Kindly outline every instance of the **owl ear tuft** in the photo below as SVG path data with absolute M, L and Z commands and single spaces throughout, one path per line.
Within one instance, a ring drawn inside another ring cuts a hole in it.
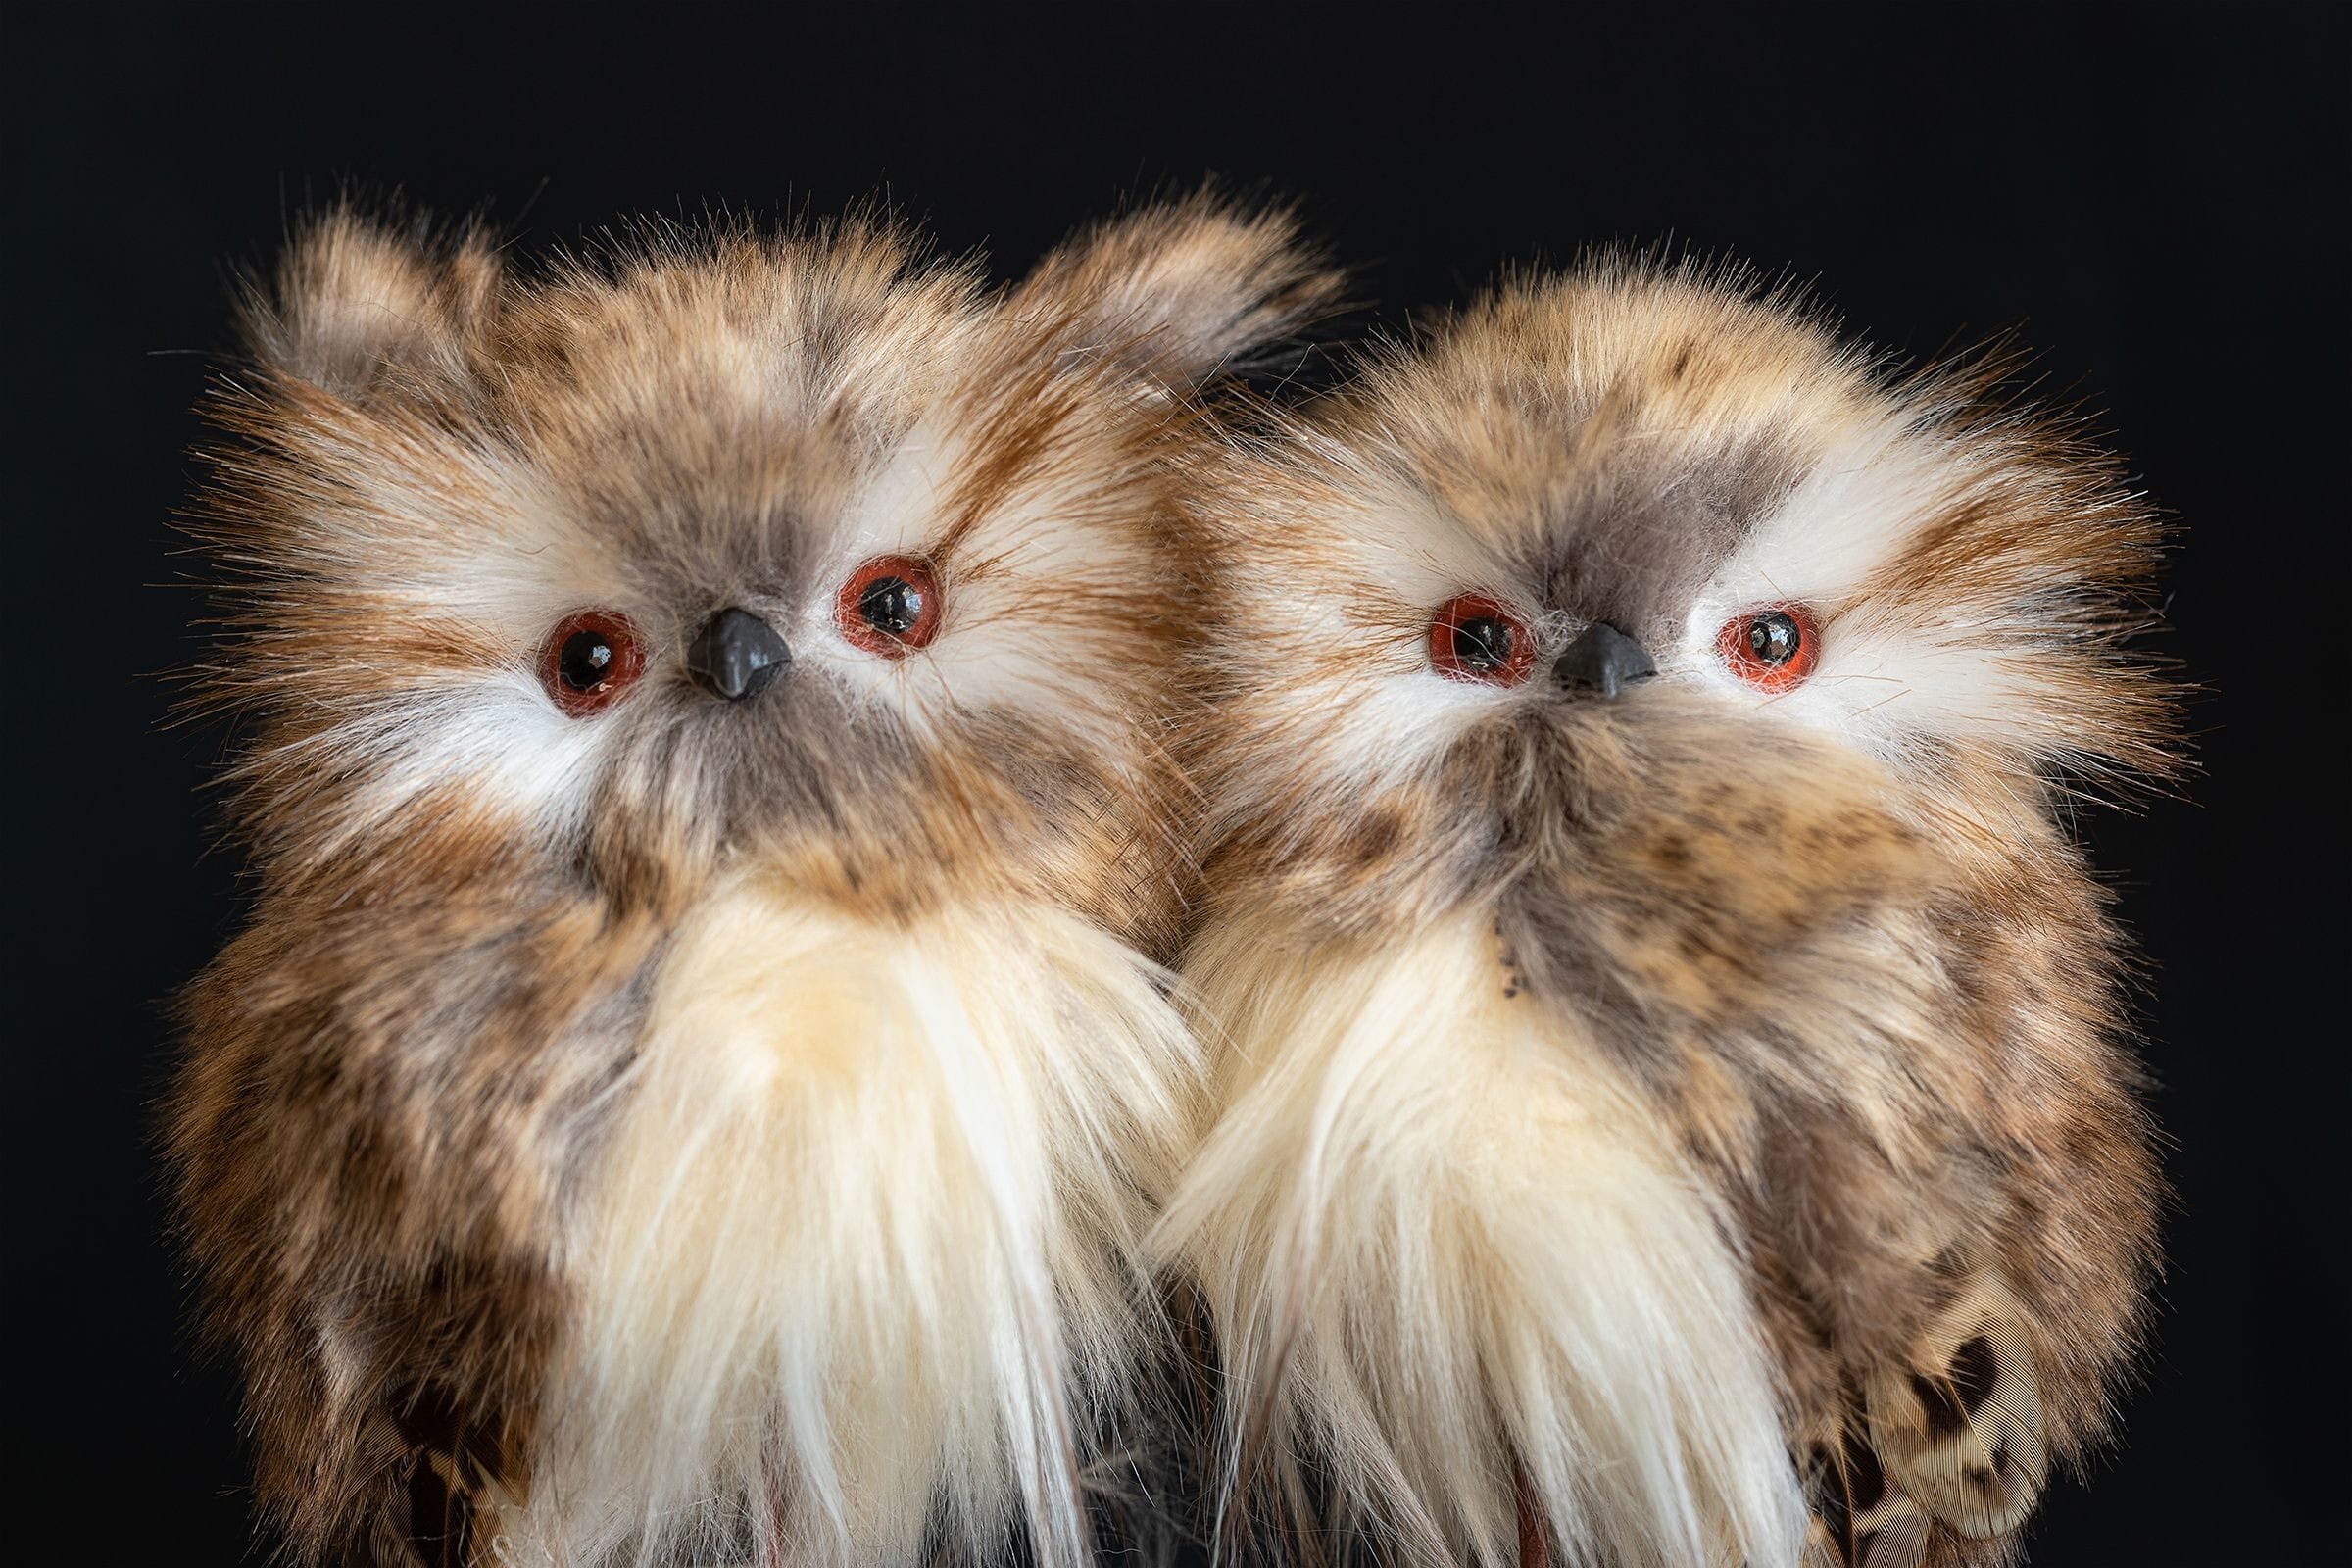
M 1019 314 L 1066 314 L 1089 352 L 1112 357 L 1177 390 L 1189 389 L 1225 372 L 1246 368 L 1252 355 L 1336 310 L 1346 278 L 1316 247 L 1301 240 L 1295 216 L 1283 209 L 1250 210 L 1204 193 L 1180 202 L 1155 205 L 1095 226 L 1050 253 L 1012 295 L 1008 308 Z
M 502 264 L 486 235 L 469 228 L 451 235 L 417 222 L 402 232 L 343 206 L 310 220 L 289 245 L 270 284 L 248 288 L 241 315 L 244 339 L 250 354 L 264 366 L 345 398 L 363 400 L 393 382 L 466 374 L 466 345 L 491 317 Z

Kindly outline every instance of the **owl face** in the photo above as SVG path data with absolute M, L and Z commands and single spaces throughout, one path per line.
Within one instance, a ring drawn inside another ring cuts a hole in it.
M 320 226 L 251 319 L 264 372 L 224 393 L 220 412 L 248 446 L 226 457 L 209 527 L 249 605 L 220 692 L 264 710 L 245 801 L 282 874 L 413 876 L 420 866 L 520 861 L 635 906 L 675 904 L 723 864 L 754 858 L 872 910 L 923 908 L 965 892 L 1049 889 L 1124 929 L 1149 906 L 1171 772 L 1154 727 L 1187 610 L 1170 551 L 1161 459 L 1185 434 L 1181 390 L 1283 310 L 1247 270 L 1268 238 L 1176 215 L 1056 259 L 1010 296 L 989 296 L 969 270 L 924 261 L 904 236 L 856 225 L 788 240 L 730 234 L 659 242 L 517 280 L 484 243 L 414 246 L 345 217 Z
M 1848 889 L 1918 880 L 1922 842 L 1971 868 L 2015 849 L 2013 819 L 2039 816 L 2048 775 L 2160 766 L 2161 696 L 2115 641 L 2138 620 L 2153 529 L 2099 464 L 2049 433 L 1971 412 L 1972 387 L 1955 378 L 1892 387 L 1791 312 L 1694 274 L 1612 270 L 1509 289 L 1444 327 L 1422 353 L 1385 357 L 1309 427 L 1236 468 L 1218 505 L 1234 518 L 1213 662 L 1227 698 L 1200 760 L 1222 817 L 1214 881 L 1245 899 L 1282 895 L 1319 929 L 1417 920 L 1452 904 L 1499 899 L 1605 836 L 1657 865 L 1665 904 L 1701 903 L 1735 857 L 1751 865 L 1711 941 L 1747 944 Z

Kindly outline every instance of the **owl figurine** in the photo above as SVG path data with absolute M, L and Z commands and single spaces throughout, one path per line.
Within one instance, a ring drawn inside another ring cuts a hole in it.
M 231 605 L 208 690 L 248 716 L 232 809 L 253 860 L 252 917 L 194 988 L 169 1130 L 187 1243 L 245 1378 L 261 1505 L 302 1563 L 464 1565 L 911 1564 L 1003 1556 L 1072 1568 L 1089 1550 L 1088 1466 L 1129 1409 L 1155 1332 L 1141 1242 L 1183 1151 L 1200 1067 L 1157 967 L 1178 910 L 1180 786 L 1168 731 L 1174 658 L 1194 613 L 1173 488 L 1204 380 L 1298 324 L 1331 286 L 1283 220 L 1196 201 L 1145 211 L 1076 240 L 1004 291 L 885 223 L 657 230 L 525 270 L 483 235 L 400 228 L 341 211 L 310 226 L 246 314 L 250 366 L 218 388 L 217 485 L 195 524 Z
M 1373 351 L 1342 390 L 1219 461 L 1196 509 L 1216 553 L 1204 704 L 1189 750 L 1208 806 L 1203 908 L 1181 968 L 1211 1066 L 1215 1117 L 1153 1239 L 1197 1280 L 1214 1313 L 1224 1369 L 1226 1535 L 1287 1559 L 1608 1568 L 1897 1568 L 2008 1562 L 2047 1478 L 2101 1438 L 2154 1265 L 2158 1184 L 2117 991 L 2120 947 L 2066 815 L 2086 788 L 2167 767 L 2168 688 L 2124 640 L 2141 624 L 2158 529 L 2107 462 L 2059 423 L 1996 408 L 1993 370 L 1889 374 L 1792 305 L 1711 268 L 1601 261 L 1571 276 L 1516 281 L 1408 346 Z

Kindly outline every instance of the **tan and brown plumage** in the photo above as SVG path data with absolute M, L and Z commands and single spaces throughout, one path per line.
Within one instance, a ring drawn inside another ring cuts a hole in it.
M 1182 965 L 1218 1109 L 1158 1234 L 1212 1303 L 1227 1371 L 1227 1534 L 1426 1563 L 1933 1565 L 2004 1563 L 2049 1476 L 2100 1440 L 2143 1312 L 2159 1189 L 2117 985 L 2120 944 L 2066 819 L 2076 793 L 2168 768 L 2168 689 L 2124 640 L 2143 623 L 2158 530 L 2107 460 L 2053 421 L 2002 412 L 1982 373 L 1885 373 L 1788 302 L 1708 268 L 1602 262 L 1570 275 L 1512 282 L 1409 345 L 1370 352 L 1353 381 L 1298 417 L 1257 427 L 1202 473 L 1195 513 L 1218 562 L 1192 760 L 1210 805 L 1203 910 Z
M 1166 740 L 1175 658 L 1192 620 L 1171 457 L 1199 438 L 1197 389 L 1316 310 L 1331 283 L 1280 221 L 1199 200 L 1147 211 L 1075 239 L 1022 284 L 997 292 L 888 222 L 649 232 L 600 253 L 524 266 L 485 237 L 334 213 L 309 226 L 246 315 L 250 360 L 214 396 L 216 484 L 195 526 L 230 606 L 204 693 L 250 721 L 231 782 L 254 871 L 253 917 L 194 989 L 170 1131 L 187 1241 L 244 1374 L 262 1509 L 300 1562 L 904 1563 L 1028 1541 L 1042 1562 L 1078 1560 L 1095 1435 L 1132 1424 L 1135 1370 L 1156 1340 L 1139 1238 L 1180 1153 L 1198 1068 L 1155 969 L 1177 913 L 1182 788 Z

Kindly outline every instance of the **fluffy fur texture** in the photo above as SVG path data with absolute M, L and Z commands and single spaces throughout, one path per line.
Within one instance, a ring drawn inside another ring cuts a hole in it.
M 263 1509 L 309 1563 L 887 1563 L 997 1554 L 1024 1536 L 1042 1562 L 1072 1565 L 1086 1548 L 1080 1474 L 1151 1347 L 1137 1242 L 1179 1152 L 1199 1068 L 1152 967 L 1175 923 L 1181 792 L 1164 732 L 1190 606 L 1169 461 L 1198 437 L 1193 388 L 1319 307 L 1332 280 L 1292 245 L 1287 224 L 1196 201 L 1104 226 L 1002 294 L 872 222 L 786 234 L 663 231 L 526 273 L 478 233 L 442 237 L 335 213 L 310 228 L 247 314 L 252 366 L 219 390 L 219 484 L 198 526 L 234 603 L 209 694 L 254 719 L 234 783 L 258 881 L 254 918 L 196 987 L 171 1131 L 189 1243 L 245 1371 Z M 936 642 L 897 660 L 863 650 L 835 626 L 836 593 L 858 564 L 887 553 L 927 557 L 945 608 Z M 534 667 L 552 626 L 587 606 L 630 616 L 646 644 L 643 680 L 601 713 L 565 717 Z M 753 612 L 789 642 L 792 663 L 757 698 L 721 703 L 689 684 L 683 651 L 722 606 Z
M 524 1511 L 498 1526 L 514 1540 L 568 1543 L 572 1561 L 622 1555 L 697 1563 L 912 1559 L 928 1521 L 906 1501 L 938 1493 L 949 1541 L 1001 1540 L 1019 1514 L 1050 1532 L 1040 1555 L 1064 1562 L 1082 1555 L 1085 1532 L 1068 1473 L 1080 1432 L 1130 1413 L 1088 1406 L 1119 1399 L 1141 1350 L 1133 1271 L 1143 1195 L 1168 1188 L 1193 1071 L 1192 1047 L 1141 956 L 1063 908 L 1016 905 L 882 929 L 775 886 L 714 897 L 678 935 L 662 972 L 605 1183 L 610 1197 L 581 1251 L 583 1348 L 552 1407 L 564 1413 Z
M 1674 1564 L 1715 1561 L 1728 1524 L 1752 1559 L 1767 1561 L 1799 1531 L 1766 1366 L 1749 1329 L 1741 1273 L 1717 1235 L 1724 1215 L 1678 1159 L 1671 1137 L 1623 1072 L 1588 1041 L 1571 1050 L 1493 982 L 1497 955 L 1491 921 L 1462 909 L 1427 933 L 1324 946 L 1307 957 L 1236 921 L 1208 933 L 1186 967 L 1202 1012 L 1234 1029 L 1222 1091 L 1235 1111 L 1189 1176 L 1190 1203 L 1167 1216 L 1172 1231 L 1215 1233 L 1223 1244 L 1202 1251 L 1209 1297 L 1224 1304 L 1225 1354 L 1239 1396 L 1271 1401 L 1267 1381 L 1288 1357 L 1293 1402 L 1247 1407 L 1238 1470 L 1254 1471 L 1262 1445 L 1293 1444 L 1325 1456 L 1375 1534 L 1447 1544 L 1448 1560 L 1512 1561 L 1519 1538 L 1511 1474 L 1516 1462 L 1556 1508 L 1555 1525 L 1579 1561 Z
M 1504 288 L 1412 346 L 1371 354 L 1353 384 L 1203 473 L 1198 512 L 1220 556 L 1205 702 L 1191 753 L 1211 808 L 1204 918 L 1184 968 L 1213 1063 L 1218 1117 L 1158 1236 L 1202 1286 L 1218 1321 L 1228 1375 L 1228 1539 L 1272 1539 L 1289 1558 L 1373 1546 L 1381 1561 L 1600 1564 L 1989 1564 L 2007 1560 L 2052 1462 L 2075 1460 L 2104 1430 L 2152 1267 L 2157 1185 L 2115 994 L 2118 946 L 2061 811 L 2082 785 L 2166 766 L 2167 690 L 2122 642 L 2142 621 L 2157 531 L 2106 461 L 2049 422 L 1998 412 L 1986 372 L 1886 376 L 1790 306 L 1707 270 L 1612 263 Z M 1445 678 L 1430 662 L 1432 616 L 1464 592 L 1509 606 L 1537 645 L 1533 678 L 1515 688 Z M 1717 652 L 1720 629 L 1754 610 L 1795 604 L 1818 617 L 1819 667 L 1777 696 L 1743 683 Z M 1657 668 L 1611 699 L 1554 678 L 1558 653 L 1595 621 L 1639 642 Z

